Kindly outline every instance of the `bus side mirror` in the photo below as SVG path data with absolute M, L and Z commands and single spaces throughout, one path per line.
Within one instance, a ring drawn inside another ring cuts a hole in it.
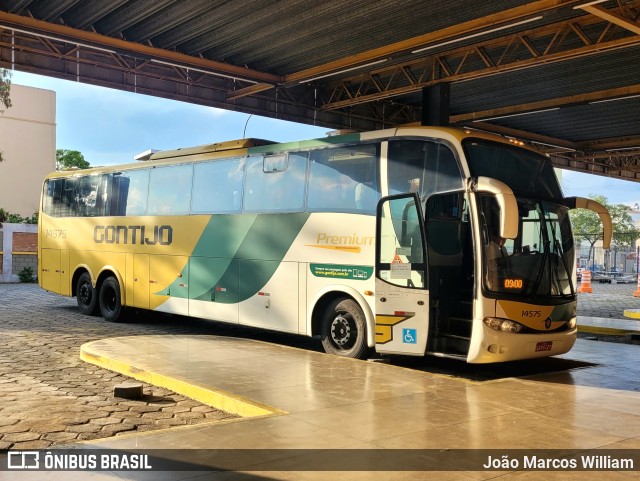
M 571 209 L 582 208 L 590 210 L 597 213 L 603 225 L 603 249 L 610 249 L 612 237 L 612 221 L 611 216 L 607 209 L 601 204 L 594 200 L 580 197 L 564 198 L 564 202 L 567 207 Z
M 468 190 L 471 192 L 479 192 L 493 194 L 498 204 L 500 211 L 500 217 L 499 236 L 505 239 L 515 239 L 518 234 L 518 228 L 519 222 L 517 201 L 513 192 L 506 184 L 493 178 L 480 176 L 474 179 L 469 179 Z

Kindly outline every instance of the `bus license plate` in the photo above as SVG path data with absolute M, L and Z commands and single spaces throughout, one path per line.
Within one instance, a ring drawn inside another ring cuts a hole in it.
M 551 351 L 553 342 L 552 341 L 548 341 L 546 342 L 537 342 L 536 347 L 535 352 Z

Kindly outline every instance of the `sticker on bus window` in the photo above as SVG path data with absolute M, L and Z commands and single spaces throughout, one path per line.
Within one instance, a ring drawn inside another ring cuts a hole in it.
M 390 279 L 411 279 L 411 263 L 391 263 L 390 266 Z

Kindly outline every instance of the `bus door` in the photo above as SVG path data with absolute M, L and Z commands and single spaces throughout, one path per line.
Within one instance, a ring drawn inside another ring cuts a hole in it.
M 418 196 L 414 193 L 385 197 L 379 201 L 377 211 L 376 240 L 376 276 L 375 280 L 376 298 L 376 324 L 375 328 L 376 350 L 383 353 L 395 353 L 425 355 L 429 330 L 429 293 L 427 289 L 427 261 L 426 256 L 424 219 Z

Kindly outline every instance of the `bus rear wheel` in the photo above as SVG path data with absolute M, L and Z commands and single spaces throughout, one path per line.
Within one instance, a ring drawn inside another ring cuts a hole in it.
M 352 358 L 363 359 L 367 357 L 370 350 L 367 344 L 366 335 L 366 320 L 361 308 L 354 300 L 347 298 L 338 298 L 330 303 L 327 307 L 323 317 L 321 329 L 321 338 L 324 350 L 328 353 Z
M 98 302 L 98 295 L 97 291 L 92 284 L 90 275 L 85 271 L 78 279 L 76 286 L 76 292 L 77 302 L 80 312 L 85 315 L 93 315 L 97 314 L 99 309 Z
M 121 322 L 125 321 L 124 313 L 125 309 L 122 305 L 121 300 L 121 293 L 119 283 L 115 277 L 109 277 L 105 279 L 100 287 L 99 294 L 99 305 L 102 316 L 106 321 L 113 322 Z

